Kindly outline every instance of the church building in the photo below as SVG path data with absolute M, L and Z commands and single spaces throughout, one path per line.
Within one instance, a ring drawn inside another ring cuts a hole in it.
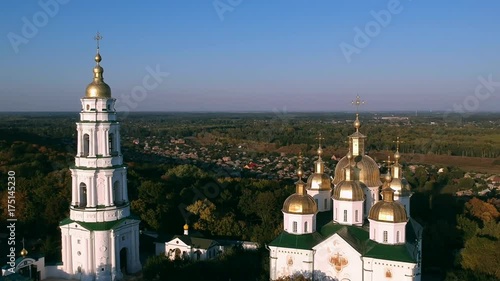
M 111 95 L 111 88 L 103 81 L 103 68 L 99 65 L 102 59 L 99 50 L 99 41 L 102 37 L 98 33 L 96 37 L 97 43 L 97 53 L 95 57 L 96 64 L 93 70 L 93 81 L 87 86 L 85 95 L 81 100 L 82 108 L 80 114 L 80 120 L 77 124 L 77 152 L 74 166 L 70 168 L 72 176 L 72 194 L 69 217 L 60 223 L 62 239 L 62 254 L 63 270 L 71 277 L 89 281 L 100 280 L 121 280 L 124 273 L 134 273 L 142 270 L 139 258 L 139 219 L 131 215 L 127 187 L 127 168 L 124 164 L 120 146 L 120 126 L 114 106 L 116 101 Z
M 382 183 L 378 164 L 365 153 L 365 136 L 359 132 L 361 125 L 358 114 L 354 123 L 355 132 L 349 136 L 349 153 L 337 163 L 333 180 L 325 173 L 322 158 L 323 151 L 320 143 L 314 171 L 305 184 L 302 180 L 303 173 L 300 158 L 297 176 L 296 193 L 289 196 L 283 204 L 283 232 L 268 245 L 270 252 L 270 279 L 275 280 L 281 277 L 301 275 L 316 281 L 324 280 L 347 281 L 379 281 L 383 280 L 406 281 L 421 281 L 421 255 L 422 227 L 410 215 L 410 196 L 409 185 L 402 175 L 402 167 L 399 163 L 400 158 L 398 137 L 394 163 Z

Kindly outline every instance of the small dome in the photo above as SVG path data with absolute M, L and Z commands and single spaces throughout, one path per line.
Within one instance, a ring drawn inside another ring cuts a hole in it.
M 379 168 L 376 162 L 370 157 L 366 155 L 354 157 L 355 166 L 360 169 L 359 174 L 358 180 L 370 187 L 380 186 L 383 184 L 380 180 L 380 173 Z M 338 184 L 345 179 L 345 174 L 343 170 L 349 163 L 348 157 L 344 157 L 337 163 L 335 171 L 335 176 L 333 182 L 334 186 Z
M 189 226 L 190 225 L 186 224 L 183 226 L 183 230 L 189 230 Z
M 404 222 L 408 221 L 407 215 L 405 209 L 402 204 L 393 200 L 394 193 L 391 188 L 386 188 L 383 192 L 383 201 L 380 201 L 371 207 L 368 218 L 374 220 L 384 222 L 390 222 L 397 223 Z
M 324 173 L 314 173 L 309 176 L 309 177 L 307 181 L 307 189 L 310 190 L 331 190 L 331 181 L 330 176 Z
M 315 200 L 311 196 L 307 194 L 299 195 L 301 194 L 293 194 L 287 198 L 284 203 L 282 211 L 287 213 L 296 214 L 316 214 L 318 210 Z
M 391 180 L 390 187 L 390 188 L 394 190 L 395 194 L 401 195 L 405 195 L 409 193 L 410 193 L 409 186 L 409 184 L 406 179 L 395 178 Z
M 333 197 L 335 200 L 348 201 L 364 201 L 364 195 L 363 188 L 366 188 L 366 185 L 359 181 L 342 181 L 335 187 L 333 193 Z

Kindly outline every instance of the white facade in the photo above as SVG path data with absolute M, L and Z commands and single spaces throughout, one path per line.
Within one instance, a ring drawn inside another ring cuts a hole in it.
M 368 216 L 369 211 L 372 206 L 379 201 L 379 191 L 380 187 L 378 186 L 374 186 L 376 187 L 365 187 L 363 188 L 363 192 L 365 195 L 365 200 L 363 205 L 364 213 L 365 220 Z
M 310 277 L 311 273 L 314 269 L 314 251 L 301 249 L 283 248 L 270 246 L 270 277 L 272 281 L 280 277 L 287 276 L 292 276 L 295 274 L 301 274 Z
M 284 220 L 284 230 L 292 234 L 305 234 L 312 233 L 316 231 L 316 214 L 296 214 L 283 212 Z
M 318 206 L 318 210 L 319 212 L 330 211 L 332 208 L 333 203 L 331 197 L 331 190 L 323 190 L 307 189 L 307 194 L 313 197 L 313 198 Z
M 82 109 L 80 113 L 80 121 L 76 123 L 77 137 L 77 153 L 75 157 L 75 166 L 70 169 L 72 177 L 72 193 L 69 217 L 61 222 L 62 248 L 62 262 L 61 271 L 51 270 L 53 277 L 75 278 L 79 280 L 95 281 L 108 281 L 122 280 L 124 274 L 138 272 L 142 268 L 139 256 L 139 220 L 131 216 L 127 184 L 127 167 L 123 163 L 120 140 L 120 124 L 116 121 L 115 100 L 111 95 L 109 88 L 102 79 L 102 67 L 98 66 L 101 59 L 99 53 L 96 57 L 97 65 L 94 69 L 94 82 L 88 87 L 92 88 L 91 97 L 88 90 L 86 96 L 81 99 Z
M 406 226 L 407 222 L 395 223 L 378 221 L 369 219 L 370 225 L 370 239 L 379 243 L 384 244 L 404 244 L 406 241 Z
M 351 225 L 355 225 L 362 226 L 364 217 L 363 212 L 363 201 L 351 201 L 337 200 L 333 199 L 333 221 L 334 221 L 340 224 Z

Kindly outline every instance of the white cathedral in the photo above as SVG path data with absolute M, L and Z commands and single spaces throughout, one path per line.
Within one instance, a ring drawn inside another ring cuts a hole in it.
M 394 155 L 395 160 L 382 184 L 378 165 L 372 158 L 366 155 L 364 149 L 366 137 L 358 131 L 361 125 L 358 114 L 354 125 L 356 130 L 349 138 L 349 153 L 336 164 L 334 180 L 325 172 L 321 144 L 318 150 L 318 159 L 314 164 L 314 173 L 310 175 L 306 183 L 302 181 L 303 171 L 299 160 L 298 179 L 296 186 L 296 193 L 287 198 L 283 206 L 283 232 L 268 245 L 270 252 L 270 279 L 275 280 L 282 277 L 302 275 L 313 280 L 358 281 L 379 281 L 383 280 L 404 281 L 421 281 L 421 251 L 422 227 L 410 217 L 410 192 L 408 183 L 403 177 L 398 143 L 398 148 Z

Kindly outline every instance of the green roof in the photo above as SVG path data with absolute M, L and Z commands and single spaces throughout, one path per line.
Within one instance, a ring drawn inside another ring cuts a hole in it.
M 113 229 L 119 226 L 123 222 L 127 220 L 133 219 L 134 220 L 140 220 L 134 216 L 129 216 L 116 221 L 102 222 L 93 223 L 77 221 L 72 220 L 69 218 L 67 218 L 63 220 L 58 224 L 61 226 L 66 225 L 74 222 L 86 229 L 88 230 L 95 231 L 105 231 Z
M 373 242 L 370 248 L 364 255 L 364 256 L 373 258 L 391 260 L 405 262 L 412 262 L 410 263 L 417 262 L 413 255 L 410 254 L 409 250 L 406 245 L 386 245 Z
M 187 245 L 190 245 L 195 248 L 204 249 L 208 249 L 214 244 L 218 244 L 215 240 L 203 238 L 196 237 L 192 237 L 188 235 L 175 235 L 172 240 L 178 238 L 182 241 Z
M 310 249 L 321 242 L 323 238 L 320 234 L 316 232 L 311 234 L 296 235 L 285 232 L 282 232 L 278 237 L 269 244 L 271 246 L 296 249 Z
M 406 244 L 402 245 L 389 245 L 381 244 L 369 239 L 369 229 L 365 227 L 361 227 L 337 224 L 333 222 L 331 212 L 322 212 L 317 215 L 317 231 L 311 234 L 297 235 L 283 232 L 274 240 L 268 245 L 271 246 L 296 249 L 311 249 L 332 235 L 337 234 L 341 237 L 358 252 L 363 256 L 381 259 L 413 263 L 417 261 L 416 248 L 416 243 L 417 233 L 421 233 L 422 227 L 414 220 L 410 218 L 406 226 Z M 328 218 L 327 213 L 329 213 L 329 222 L 325 224 Z

